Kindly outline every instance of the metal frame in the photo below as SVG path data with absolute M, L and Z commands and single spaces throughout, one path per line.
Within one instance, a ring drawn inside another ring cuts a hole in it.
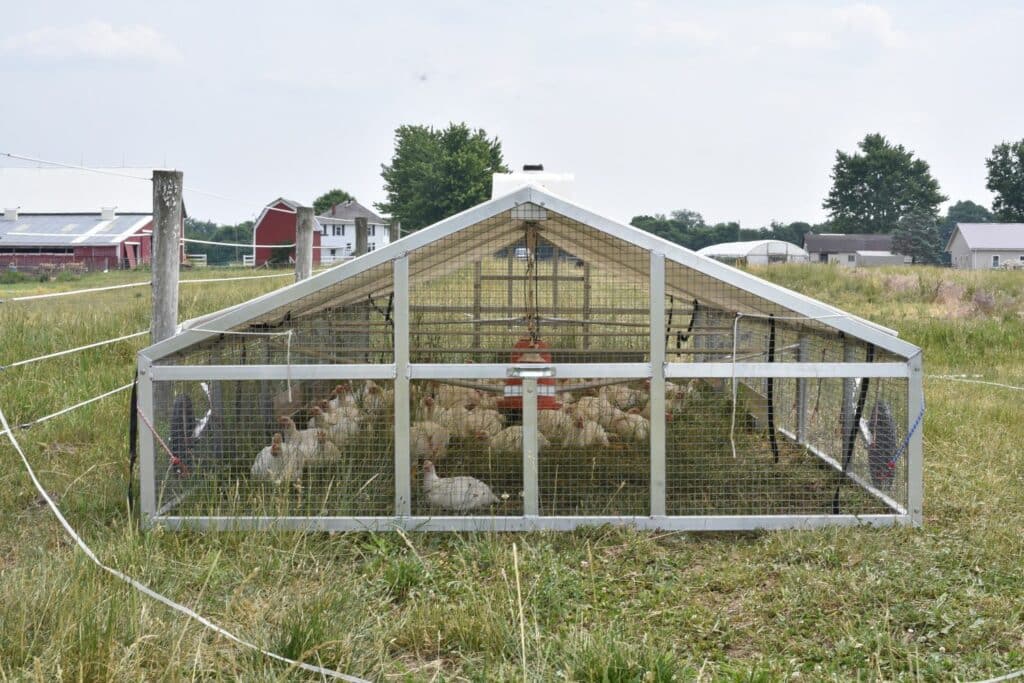
M 395 382 L 395 514 L 381 517 L 337 517 L 177 516 L 156 511 L 155 440 L 147 429 L 140 433 L 140 500 L 144 524 L 207 529 L 438 530 L 521 531 L 539 529 L 565 530 L 604 524 L 679 531 L 811 528 L 828 525 L 920 524 L 922 520 L 922 429 L 923 393 L 920 349 L 898 338 L 893 331 L 785 289 L 637 229 L 601 217 L 536 187 L 525 186 L 303 281 L 185 324 L 182 332 L 139 353 L 139 407 L 148 416 L 154 415 L 154 381 L 379 379 Z M 797 378 L 798 415 L 795 433 L 778 430 L 835 469 L 836 459 L 806 443 L 807 379 L 840 377 L 848 387 L 857 378 L 906 378 L 908 382 L 907 508 L 853 473 L 846 475 L 890 508 L 893 514 L 666 516 L 666 428 L 663 418 L 650 421 L 650 516 L 541 516 L 539 512 L 536 377 L 523 377 L 524 413 L 524 512 L 523 516 L 431 517 L 411 516 L 411 466 L 409 448 L 410 380 L 462 380 L 505 379 L 515 364 L 438 364 L 409 362 L 410 271 L 408 253 L 525 203 L 548 210 L 649 251 L 650 363 L 553 363 L 549 366 L 558 378 L 630 380 L 650 379 L 651 416 L 664 415 L 666 378 Z M 253 320 L 290 302 L 390 262 L 394 289 L 394 359 L 390 364 L 324 364 L 178 366 L 153 364 L 169 355 Z M 666 362 L 666 266 L 673 262 L 819 323 L 857 341 L 868 343 L 907 360 L 867 363 L 847 355 L 844 363 L 808 362 L 807 340 L 802 338 L 797 362 Z

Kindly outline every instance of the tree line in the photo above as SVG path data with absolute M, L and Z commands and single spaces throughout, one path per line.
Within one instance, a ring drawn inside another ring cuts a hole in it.
M 832 185 L 822 205 L 829 213 L 825 223 L 777 222 L 756 229 L 743 228 L 738 222 L 707 223 L 698 211 L 683 209 L 666 214 L 636 215 L 630 224 L 694 250 L 717 243 L 761 239 L 778 239 L 802 245 L 805 232 L 893 234 L 895 251 L 912 256 L 919 263 L 945 263 L 948 257 L 942 252 L 957 222 L 1024 222 L 1024 141 L 998 143 L 986 160 L 987 188 L 996 195 L 991 209 L 965 199 L 950 205 L 943 215 L 939 206 L 947 200 L 926 161 L 879 133 L 867 134 L 852 154 L 838 149 L 831 174 Z M 387 199 L 374 205 L 377 210 L 402 224 L 403 234 L 418 230 L 490 198 L 492 174 L 507 172 L 500 140 L 464 123 L 452 123 L 443 129 L 420 125 L 404 125 L 395 130 L 394 153 L 389 163 L 380 165 Z M 187 236 L 214 241 L 252 242 L 252 221 L 222 226 L 191 219 L 186 222 Z M 191 244 L 189 253 L 207 253 L 210 264 L 236 260 L 237 248 Z M 318 216 L 326 212 L 330 207 L 355 197 L 337 187 L 318 196 L 312 204 Z

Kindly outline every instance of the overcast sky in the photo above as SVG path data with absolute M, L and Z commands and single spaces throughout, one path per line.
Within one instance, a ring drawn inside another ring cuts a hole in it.
M 820 220 L 836 148 L 852 150 L 865 133 L 879 131 L 927 160 L 945 195 L 990 204 L 983 161 L 995 143 L 1024 138 L 1024 6 L 1021 2 L 821 3 L 685 3 L 629 2 L 547 3 L 229 2 L 152 3 L 126 2 L 5 3 L 0 33 L 0 151 L 87 165 L 171 166 L 184 170 L 186 186 L 229 198 L 186 192 L 189 214 L 228 223 L 253 217 L 263 204 L 280 195 L 307 202 L 331 186 L 345 188 L 366 204 L 383 199 L 380 164 L 391 159 L 394 129 L 404 123 L 442 124 L 462 120 L 500 137 L 509 166 L 542 161 L 548 170 L 575 172 L 577 202 L 616 219 L 689 207 L 711 221 L 734 220 L 753 228 L 775 220 Z

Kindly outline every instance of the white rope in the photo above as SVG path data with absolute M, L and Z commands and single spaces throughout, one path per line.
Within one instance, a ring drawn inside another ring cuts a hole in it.
M 248 248 L 287 248 L 296 247 L 295 243 L 287 244 L 249 244 L 225 242 L 220 242 L 196 239 L 192 238 L 182 238 L 182 242 L 186 242 L 209 245 Z
M 950 381 L 991 386 L 1009 389 L 1019 391 L 1024 391 L 1024 386 L 1019 386 L 996 382 L 984 380 L 967 378 L 966 376 L 956 375 L 925 375 L 930 379 L 938 379 Z
M 101 569 L 128 584 L 145 595 L 198 622 L 209 629 L 242 646 L 260 653 L 265 656 L 312 673 L 355 683 L 369 683 L 365 680 L 329 669 L 304 663 L 273 653 L 240 638 L 189 608 L 166 597 L 126 574 L 103 563 L 72 527 L 38 479 L 21 446 L 15 437 L 1 408 L 0 410 L 0 423 L 8 439 L 19 455 L 35 487 L 65 530 L 87 557 Z
M 140 282 L 109 286 L 43 294 L 23 296 L 0 300 L 0 302 L 16 302 L 36 300 L 90 293 L 151 285 L 151 281 Z M 276 274 L 253 276 L 240 276 L 217 278 L 194 278 L 179 281 L 179 285 L 203 283 L 266 279 L 270 278 L 293 277 L 294 273 L 289 272 Z
M 0 370 L 4 370 L 30 364 L 44 360 L 60 357 L 88 349 L 100 347 L 141 336 L 149 333 L 148 330 L 138 332 L 116 338 L 92 343 L 74 348 L 56 352 L 15 362 L 7 365 L 0 365 Z
M 60 410 L 56 412 L 26 423 L 22 423 L 18 425 L 18 429 L 27 430 L 33 426 L 47 421 L 108 397 L 127 390 L 133 386 L 133 382 L 88 399 Z
M 1019 678 L 1024 677 L 1024 669 L 1020 669 L 1000 676 L 979 681 L 974 682 L 977 683 L 999 683 L 1012 680 Z

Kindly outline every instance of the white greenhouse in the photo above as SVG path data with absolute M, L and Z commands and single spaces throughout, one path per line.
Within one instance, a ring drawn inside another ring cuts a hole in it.
M 800 246 L 782 240 L 766 239 L 760 240 L 722 243 L 708 246 L 697 251 L 698 254 L 729 263 L 743 262 L 753 265 L 764 265 L 776 263 L 808 263 L 808 253 Z
M 922 517 L 922 359 L 920 350 L 890 330 L 610 219 L 606 219 L 530 183 L 304 281 L 183 325 L 178 334 L 139 353 L 139 407 L 150 428 L 141 430 L 141 509 L 147 525 L 212 529 L 280 528 L 338 530 L 563 530 L 605 523 L 671 530 L 732 530 L 811 527 L 832 524 L 920 524 Z

